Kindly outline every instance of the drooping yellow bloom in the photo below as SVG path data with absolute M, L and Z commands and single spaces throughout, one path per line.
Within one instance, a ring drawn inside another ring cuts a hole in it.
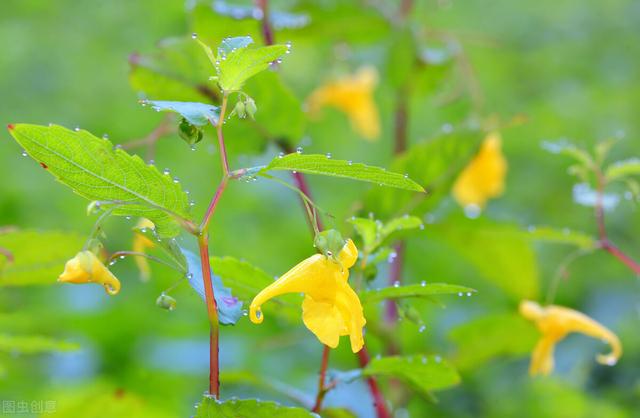
M 269 286 L 261 291 L 253 300 L 250 306 L 250 320 L 259 325 L 263 320 L 261 305 L 274 297 L 288 293 L 304 293 L 305 297 L 302 305 L 303 313 L 303 321 L 307 328 L 324 344 L 332 348 L 338 347 L 340 336 L 349 335 L 353 353 L 360 351 L 364 343 L 363 336 L 363 328 L 366 322 L 363 313 L 363 308 L 357 295 L 348 284 L 349 268 L 354 265 L 357 259 L 358 252 L 353 241 L 348 240 L 342 249 L 334 260 L 321 254 L 317 254 L 310 257 L 298 264 Z
M 146 250 L 155 247 L 155 243 L 138 230 L 145 228 L 149 228 L 153 229 L 155 227 L 152 221 L 142 217 L 136 226 L 133 241 L 133 251 L 137 253 L 146 253 Z M 141 256 L 133 257 L 140 272 L 140 278 L 144 281 L 148 281 L 151 273 L 149 264 L 147 258 Z
M 525 300 L 520 303 L 520 314 L 530 320 L 534 321 L 542 335 L 533 352 L 530 368 L 530 375 L 547 375 L 553 371 L 554 365 L 553 353 L 555 344 L 561 340 L 568 334 L 574 332 L 582 333 L 592 337 L 600 339 L 611 345 L 612 351 L 609 355 L 598 355 L 596 358 L 599 363 L 606 365 L 615 365 L 622 353 L 621 343 L 615 334 L 594 320 L 580 312 L 564 307 L 552 305 L 544 307 L 535 302 Z
M 504 190 L 504 185 L 507 168 L 507 163 L 501 151 L 501 139 L 499 134 L 495 132 L 490 134 L 484 139 L 479 152 L 460 174 L 455 183 L 453 189 L 453 195 L 456 200 L 461 206 L 465 207 L 474 205 L 480 208 L 484 207 L 488 199 L 501 195 Z
M 92 251 L 80 251 L 77 255 L 66 263 L 64 272 L 59 276 L 58 281 L 61 282 L 77 284 L 96 283 L 101 284 L 109 295 L 115 295 L 120 291 L 121 285 L 119 281 L 100 261 Z
M 373 92 L 377 84 L 378 78 L 377 72 L 374 67 L 367 66 L 359 69 L 355 74 L 337 79 L 317 88 L 310 96 L 307 101 L 309 112 L 312 116 L 317 115 L 323 106 L 331 106 L 345 113 L 350 120 L 353 129 L 366 140 L 376 140 L 380 134 L 380 123 L 378 110 L 373 97 Z

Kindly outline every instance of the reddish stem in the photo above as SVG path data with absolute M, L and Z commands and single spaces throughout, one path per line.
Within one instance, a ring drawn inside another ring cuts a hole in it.
M 274 41 L 274 36 L 272 27 L 270 21 L 268 10 L 268 0 L 257 0 L 256 3 L 262 14 L 261 25 L 262 32 L 263 38 L 265 45 L 273 45 Z
M 372 377 L 367 377 L 367 383 L 369 387 L 371 393 L 374 399 L 374 406 L 378 418 L 391 418 L 391 415 L 388 410 L 384 399 L 379 388 L 376 380 Z M 366 348 L 367 347 L 363 347 L 357 354 L 361 368 L 365 368 L 370 361 L 370 357 Z
M 215 194 L 210 203 L 204 217 L 200 227 L 200 231 L 208 231 L 209 224 L 212 216 L 215 210 L 220 199 L 226 188 L 228 181 L 228 177 L 224 176 L 216 190 Z
M 616 246 L 609 240 L 606 228 L 603 201 L 604 190 L 606 183 L 604 176 L 598 166 L 595 169 L 597 181 L 597 189 L 595 211 L 598 228 L 599 238 L 599 242 L 602 249 L 608 252 L 632 270 L 635 274 L 640 276 L 640 265 Z
M 208 248 L 208 234 L 204 233 L 198 237 L 198 241 L 200 253 L 202 271 L 202 275 L 205 292 L 205 297 L 210 326 L 210 363 L 209 386 L 209 393 L 219 399 L 219 327 L 217 309 L 217 305 L 215 300 L 211 277 L 211 272 Z
M 325 386 L 327 368 L 328 368 L 329 357 L 330 351 L 330 347 L 324 345 L 321 363 L 320 372 L 319 378 L 318 391 L 315 403 L 312 409 L 312 412 L 320 412 L 323 400 L 328 390 Z
M 407 136 L 408 114 L 408 103 L 406 89 L 402 88 L 397 91 L 396 108 L 394 116 L 395 121 L 394 136 L 394 154 L 399 154 L 405 151 L 407 147 Z

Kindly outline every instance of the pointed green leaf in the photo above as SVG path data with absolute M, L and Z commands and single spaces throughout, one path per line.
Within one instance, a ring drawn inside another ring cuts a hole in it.
M 225 401 L 221 401 L 209 396 L 204 396 L 201 402 L 197 406 L 197 411 L 194 418 L 272 418 L 276 417 L 281 418 L 321 418 L 316 414 L 308 411 L 302 408 L 284 406 L 275 402 L 265 401 L 261 401 L 254 399 L 239 400 L 233 399 Z
M 323 155 L 305 154 L 292 153 L 281 157 L 274 158 L 261 172 L 265 173 L 272 170 L 282 170 L 295 171 L 303 173 L 314 174 L 345 178 L 369 182 L 380 185 L 414 191 L 425 192 L 422 187 L 407 177 L 400 174 L 387 171 L 379 167 L 369 166 L 359 163 L 354 163 L 344 160 L 335 160 Z
M 39 232 L 31 230 L 15 231 L 0 235 L 0 246 L 10 252 L 13 258 L 13 263 L 6 262 L 4 268 L 0 270 L 0 286 L 17 286 L 39 284 L 54 284 L 64 268 L 66 261 L 73 257 L 82 247 L 86 239 L 78 234 L 67 232 Z
M 148 165 L 136 155 L 131 155 L 120 149 L 114 149 L 112 143 L 106 139 L 98 138 L 83 129 L 73 131 L 57 125 L 43 126 L 24 124 L 18 124 L 10 128 L 11 134 L 30 156 L 38 162 L 61 182 L 71 188 L 78 194 L 92 201 L 114 202 L 102 204 L 102 207 L 114 207 L 112 214 L 118 215 L 146 217 L 154 223 L 160 236 L 165 237 L 177 235 L 181 230 L 176 218 L 190 219 L 188 198 L 179 185 L 168 175 L 161 174 L 156 167 Z
M 364 376 L 383 376 L 393 378 L 397 378 L 408 384 L 428 398 L 432 398 L 430 391 L 444 389 L 457 385 L 460 381 L 460 377 L 454 367 L 437 355 L 422 356 L 420 355 L 413 355 L 411 356 L 393 356 L 373 359 L 363 370 Z
M 264 47 L 252 48 L 245 47 L 234 50 L 220 57 L 219 62 L 218 82 L 222 90 L 229 92 L 237 91 L 241 89 L 245 81 L 262 71 L 268 68 L 270 63 L 282 57 L 287 51 L 287 47 L 283 45 L 273 45 Z
M 143 106 L 150 105 L 155 111 L 167 111 L 177 113 L 187 120 L 192 125 L 199 126 L 205 126 L 209 124 L 216 125 L 219 119 L 219 107 L 203 103 L 189 102 L 163 101 L 143 100 L 141 102 Z
M 629 159 L 615 162 L 610 165 L 606 168 L 605 175 L 607 181 L 610 182 L 616 180 L 622 179 L 626 177 L 636 175 L 640 175 L 640 158 L 631 158 Z
M 226 38 L 222 41 L 218 47 L 218 55 L 224 56 L 229 54 L 238 49 L 246 48 L 255 41 L 249 36 L 239 36 L 237 37 L 232 37 Z
M 418 297 L 427 297 L 437 295 L 454 294 L 471 296 L 476 290 L 468 287 L 443 283 L 425 283 L 394 287 L 389 287 L 372 290 L 368 290 L 361 294 L 362 303 L 372 303 L 387 299 L 413 298 Z

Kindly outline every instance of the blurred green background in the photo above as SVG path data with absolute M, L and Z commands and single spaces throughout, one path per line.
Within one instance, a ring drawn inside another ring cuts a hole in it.
M 477 338 L 451 338 L 452 329 L 491 315 L 513 315 L 519 301 L 490 280 L 445 237 L 457 232 L 489 230 L 467 245 L 489 264 L 508 264 L 498 281 L 518 284 L 521 275 L 534 278 L 542 301 L 554 274 L 572 247 L 530 241 L 535 257 L 530 263 L 528 248 L 491 252 L 493 226 L 499 223 L 524 235 L 530 224 L 597 234 L 592 209 L 573 203 L 571 189 L 576 180 L 567 174 L 569 159 L 543 151 L 541 142 L 565 138 L 589 148 L 604 138 L 620 138 L 609 161 L 639 156 L 640 60 L 640 3 L 631 0 L 593 1 L 417 1 L 408 21 L 427 45 L 460 52 L 443 80 L 411 94 L 408 138 L 414 144 L 438 135 L 445 126 L 496 116 L 504 124 L 517 115 L 525 115 L 527 121 L 501 130 L 509 169 L 505 195 L 491 202 L 479 220 L 468 220 L 449 196 L 420 216 L 431 225 L 409 239 L 403 279 L 408 283 L 440 281 L 478 288 L 478 296 L 441 298 L 446 310 L 428 303 L 418 305 L 428 331 L 420 334 L 414 324 L 402 322 L 398 334 L 407 352 L 440 353 L 459 367 L 463 380 L 459 387 L 438 393 L 437 405 L 413 396 L 395 413 L 399 417 L 640 417 L 640 286 L 631 272 L 605 252 L 597 252 L 570 265 L 570 277 L 562 282 L 556 302 L 583 311 L 617 332 L 626 352 L 616 367 L 597 366 L 592 357 L 605 347 L 582 336 L 572 336 L 558 347 L 556 373 L 548 379 L 531 379 L 527 373 L 531 340 L 504 333 L 493 343 L 482 335 L 483 324 L 472 325 Z M 170 271 L 154 267 L 153 281 L 142 284 L 130 259 L 112 267 L 123 283 L 121 295 L 109 299 L 98 286 L 59 286 L 0 287 L 0 334 L 41 334 L 80 344 L 80 350 L 38 355 L 0 349 L 0 400 L 55 400 L 58 416 L 189 416 L 207 385 L 207 320 L 201 300 L 183 283 L 175 293 L 179 308 L 170 314 L 155 307 L 155 297 L 179 279 Z M 251 34 L 260 43 L 259 21 L 239 21 L 216 14 L 208 2 L 187 1 L 3 0 L 0 21 L 0 123 L 54 123 L 106 134 L 117 144 L 144 137 L 163 117 L 138 105 L 139 95 L 129 86 L 129 57 L 131 53 L 154 54 L 161 39 L 206 32 L 206 38 Z M 276 42 L 292 41 L 293 49 L 280 66 L 283 80 L 301 101 L 330 75 L 368 63 L 378 68 L 381 78 L 376 93 L 384 133 L 378 142 L 362 141 L 339 112 L 325 111 L 322 120 L 308 122 L 304 137 L 293 141 L 308 153 L 332 153 L 333 157 L 389 167 L 393 158 L 393 110 L 397 95 L 386 74 L 396 28 L 383 17 L 397 10 L 396 2 L 322 1 L 273 1 L 272 8 L 303 13 L 311 20 L 305 27 L 276 32 Z M 213 220 L 211 253 L 244 259 L 276 276 L 312 253 L 311 238 L 296 196 L 281 186 L 263 180 L 233 184 Z M 86 203 L 26 157 L 6 131 L 0 144 L 0 226 L 88 235 L 95 219 L 86 215 Z M 236 327 L 222 329 L 221 359 L 224 371 L 250 371 L 290 385 L 308 396 L 314 396 L 321 347 L 301 323 L 288 324 L 273 320 L 258 327 L 243 318 Z M 175 134 L 160 141 L 155 159 L 158 168 L 167 167 L 190 190 L 200 217 L 218 180 L 218 160 L 210 133 L 193 153 Z M 335 217 L 324 222 L 352 235 L 346 220 L 372 186 L 338 179 L 309 177 L 315 201 Z M 611 239 L 637 260 L 640 225 L 637 203 L 625 198 L 606 216 Z M 258 147 L 248 138 L 228 133 L 232 163 L 236 168 L 266 162 L 279 152 L 274 146 Z M 348 406 L 362 417 L 374 416 L 366 388 L 361 381 L 340 386 L 327 396 L 327 406 Z M 132 221 L 116 218 L 107 221 L 107 249 L 130 249 Z M 266 389 L 244 384 L 223 386 L 223 396 L 254 396 L 290 402 L 286 397 Z M 332 368 L 347 370 L 358 366 L 344 341 L 332 357 Z M 277 99 L 257 113 L 284 118 Z M 382 351 L 375 336 L 367 341 L 374 356 Z M 484 346 L 494 343 L 498 352 L 481 359 Z M 447 101 L 442 98 L 460 89 L 462 97 Z M 190 237 L 183 237 L 185 246 L 193 246 Z

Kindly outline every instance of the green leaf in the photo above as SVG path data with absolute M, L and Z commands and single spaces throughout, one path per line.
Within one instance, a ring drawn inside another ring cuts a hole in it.
M 237 297 L 233 296 L 230 289 L 225 287 L 219 276 L 215 275 L 212 270 L 211 277 L 215 300 L 216 302 L 219 322 L 223 325 L 234 325 L 242 316 L 242 301 L 239 301 Z M 205 290 L 203 279 L 201 262 L 199 256 L 187 250 L 181 249 L 184 255 L 187 263 L 187 277 L 190 285 L 202 298 L 206 303 Z
M 274 402 L 264 401 L 260 401 L 255 399 L 219 401 L 212 397 L 208 396 L 204 396 L 201 402 L 197 406 L 197 411 L 193 418 L 275 418 L 313 418 L 311 417 L 320 418 L 317 414 L 312 413 L 302 408 L 284 406 Z
M 61 182 L 71 188 L 78 194 L 92 201 L 104 201 L 102 208 L 113 208 L 114 215 L 145 217 L 152 221 L 161 237 L 169 237 L 177 235 L 181 230 L 176 218 L 190 219 L 188 198 L 179 185 L 168 175 L 161 174 L 156 167 L 148 165 L 136 155 L 131 155 L 120 149 L 114 149 L 110 141 L 96 137 L 84 130 L 73 131 L 57 125 L 43 126 L 24 124 L 16 124 L 10 131 L 13 136 L 31 157 L 37 161 Z
M 54 284 L 64 269 L 65 263 L 77 253 L 82 247 L 86 238 L 74 233 L 66 232 L 39 232 L 30 230 L 15 231 L 0 235 L 0 246 L 10 251 L 14 259 L 12 263 L 6 263 L 4 268 L 0 270 L 0 286 L 17 286 L 39 284 Z
M 247 47 L 255 41 L 249 36 L 240 36 L 236 37 L 231 37 L 223 39 L 223 40 L 218 47 L 218 54 L 221 56 L 225 56 L 231 53 L 237 49 L 241 49 Z
M 593 164 L 593 159 L 586 150 L 582 149 L 575 145 L 565 140 L 554 142 L 547 141 L 543 142 L 542 147 L 547 151 L 554 154 L 559 154 L 569 156 L 576 160 L 581 164 L 587 167 L 591 167 Z
M 301 405 L 312 405 L 314 400 L 311 396 L 299 389 L 270 376 L 258 375 L 251 372 L 240 370 L 220 371 L 220 378 L 221 384 L 227 387 L 227 385 L 238 385 L 249 386 L 262 392 L 269 391 L 278 396 L 284 396 L 293 401 Z
M 277 60 L 287 52 L 288 48 L 284 45 L 273 45 L 264 47 L 252 48 L 247 47 L 252 41 L 250 37 L 243 37 L 241 38 L 233 38 L 224 41 L 219 48 L 218 64 L 218 82 L 222 90 L 229 92 L 237 91 L 241 89 L 245 81 L 269 67 L 270 63 Z
M 394 287 L 389 287 L 366 291 L 361 294 L 361 300 L 365 303 L 372 303 L 387 299 L 411 298 L 418 297 L 427 297 L 436 295 L 457 294 L 460 296 L 465 295 L 469 296 L 477 291 L 468 287 L 443 283 L 423 283 L 419 284 Z
M 337 408 L 331 407 L 329 408 L 323 408 L 321 412 L 322 418 L 358 418 L 355 414 L 349 410 L 344 408 Z
M 450 333 L 450 338 L 457 346 L 457 354 L 455 358 L 456 365 L 461 369 L 473 369 L 496 357 L 506 355 L 519 356 L 531 351 L 539 334 L 530 321 L 526 320 L 516 313 L 500 313 L 487 315 L 467 322 L 452 329 Z
M 536 299 L 539 291 L 538 267 L 536 258 L 527 232 L 514 225 L 493 223 L 482 220 L 469 220 L 457 218 L 445 225 L 430 225 L 431 236 L 447 243 L 472 265 L 476 268 L 481 277 L 502 289 L 506 293 L 516 299 Z
M 322 155 L 306 154 L 293 153 L 273 159 L 260 173 L 265 173 L 272 170 L 282 170 L 295 171 L 303 173 L 324 175 L 328 176 L 346 178 L 374 183 L 384 186 L 393 187 L 408 190 L 424 192 L 423 188 L 412 180 L 400 174 L 387 171 L 384 168 L 369 166 L 359 163 L 354 163 L 344 160 L 335 160 Z
M 73 351 L 79 349 L 78 344 L 53 339 L 48 337 L 35 335 L 19 336 L 14 335 L 0 334 L 0 352 L 11 353 L 36 354 L 45 352 L 60 351 Z
M 626 177 L 636 175 L 640 175 L 640 158 L 631 158 L 629 159 L 615 162 L 609 165 L 606 169 L 605 173 L 606 181 L 609 182 L 626 178 Z
M 210 124 L 217 125 L 219 118 L 219 107 L 203 103 L 189 102 L 163 101 L 144 100 L 140 102 L 143 106 L 150 105 L 155 111 L 167 111 L 177 113 L 187 120 L 192 125 L 201 127 Z
M 215 85 L 206 83 L 212 72 L 210 61 L 202 54 L 200 47 L 191 38 L 181 37 L 179 38 L 168 38 L 159 42 L 158 47 L 152 54 L 146 55 L 133 54 L 129 59 L 130 67 L 129 81 L 133 90 L 144 98 L 152 98 L 156 100 L 164 100 L 194 102 L 218 102 L 221 96 Z
M 574 245 L 579 248 L 586 249 L 593 249 L 597 248 L 598 244 L 597 240 L 587 234 L 577 231 L 566 229 L 559 230 L 551 227 L 529 227 L 528 230 L 530 238 L 537 241 L 542 241 L 563 244 L 567 244 Z
M 408 384 L 428 398 L 432 398 L 431 391 L 449 388 L 458 384 L 461 379 L 454 367 L 437 355 L 422 356 L 420 355 L 414 355 L 410 356 L 392 356 L 373 359 L 363 370 L 363 375 L 368 376 L 381 376 L 393 378 L 397 378 Z
M 391 165 L 390 169 L 396 172 L 405 173 L 427 191 L 427 195 L 422 195 L 423 199 L 418 201 L 414 196 L 401 193 L 397 190 L 391 189 L 373 189 L 367 196 L 365 202 L 365 210 L 373 212 L 380 218 L 395 216 L 409 212 L 417 215 L 421 215 L 437 205 L 441 199 L 447 196 L 452 185 L 459 172 L 463 169 L 475 154 L 484 134 L 480 131 L 460 129 L 447 134 L 443 134 L 431 140 L 421 142 L 414 145 L 406 152 L 397 157 Z
M 423 228 L 423 224 L 420 218 L 406 215 L 392 219 L 384 225 L 381 221 L 367 218 L 361 218 L 353 217 L 348 220 L 354 227 L 357 233 L 362 237 L 363 243 L 363 251 L 368 254 L 373 253 L 379 247 L 385 243 L 397 239 L 400 232 Z

